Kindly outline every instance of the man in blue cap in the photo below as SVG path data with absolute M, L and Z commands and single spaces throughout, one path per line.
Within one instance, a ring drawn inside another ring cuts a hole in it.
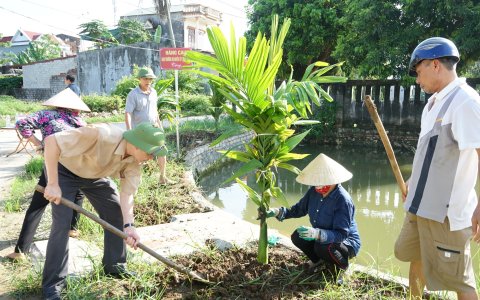
M 465 78 L 457 78 L 456 65 L 460 58 L 458 50 L 453 42 L 445 38 L 433 37 L 423 41 L 413 51 L 410 62 L 410 75 L 416 77 L 416 81 L 426 93 L 433 94 L 424 108 L 421 121 L 421 130 L 413 164 L 412 174 L 408 182 L 408 192 L 403 206 L 407 212 L 403 226 L 395 245 L 395 256 L 402 261 L 410 262 L 410 272 L 409 276 L 411 297 L 421 299 L 425 284 L 429 290 L 451 290 L 456 292 L 459 299 L 478 299 L 470 249 L 470 239 L 480 242 L 480 208 L 475 190 L 475 185 L 477 181 L 480 149 L 480 98 L 477 92 L 466 83 Z

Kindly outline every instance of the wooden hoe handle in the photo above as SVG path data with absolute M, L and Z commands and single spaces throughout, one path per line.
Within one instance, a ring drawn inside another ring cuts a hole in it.
M 406 191 L 406 186 L 402 175 L 396 159 L 390 142 L 381 120 L 378 114 L 377 109 L 375 105 L 372 100 L 370 95 L 366 95 L 364 102 L 373 121 L 376 127 L 380 137 L 385 149 L 393 172 L 397 182 L 403 195 L 406 195 L 407 189 Z
M 139 242 L 137 245 L 138 247 L 149 254 L 168 266 L 188 276 L 192 279 L 204 283 L 210 284 L 213 283 L 205 279 L 199 274 L 182 266 L 175 263 L 169 259 L 162 256 L 150 248 L 143 244 Z M 72 202 L 62 197 L 60 203 L 86 216 L 92 220 L 99 224 L 105 229 L 124 239 L 128 238 L 128 235 L 97 216 L 91 212 Z M 37 185 L 35 189 L 40 193 L 44 193 L 45 188 L 39 185 Z

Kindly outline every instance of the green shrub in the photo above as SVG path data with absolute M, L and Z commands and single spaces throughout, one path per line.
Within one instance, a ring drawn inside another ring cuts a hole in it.
M 179 72 L 178 79 L 178 87 L 180 92 L 192 94 L 203 93 L 205 92 L 206 80 L 201 77 L 197 74 L 190 72 L 183 71 Z M 167 71 L 165 78 L 174 78 L 174 71 Z
M 120 79 L 117 83 L 115 88 L 111 94 L 113 96 L 118 96 L 125 100 L 126 99 L 129 92 L 133 89 L 139 84 L 139 80 L 133 76 L 131 75 L 129 76 L 125 76 Z
M 183 115 L 191 116 L 196 115 L 206 115 L 210 114 L 210 109 L 211 105 L 209 100 L 210 96 L 203 95 L 199 94 L 190 94 L 182 93 L 180 96 L 180 105 Z
M 124 103 L 123 99 L 119 96 L 116 95 L 114 96 L 98 95 L 92 94 L 94 95 L 82 96 L 83 101 L 86 103 L 93 112 L 111 112 L 115 110 L 119 111 L 124 108 Z
M 21 88 L 23 84 L 23 77 L 21 76 L 0 76 L 0 95 L 9 95 L 13 96 L 14 94 L 14 89 L 17 88 Z

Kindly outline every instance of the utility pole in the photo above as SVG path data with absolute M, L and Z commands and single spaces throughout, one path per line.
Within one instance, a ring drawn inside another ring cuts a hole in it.
M 176 48 L 176 43 L 174 35 L 173 30 L 170 12 L 170 6 L 171 8 L 170 0 L 154 0 L 157 12 L 161 20 L 163 15 L 166 16 L 170 42 L 173 48 Z M 177 105 L 176 112 L 176 131 L 177 153 L 177 159 L 181 158 L 180 157 L 180 139 L 178 126 L 179 120 L 179 111 L 178 106 L 179 102 L 178 79 L 178 70 L 176 69 L 174 70 L 175 82 L 175 97 Z
M 169 34 L 171 41 L 172 46 L 175 48 L 176 48 L 176 43 L 173 31 L 172 23 L 171 19 L 170 10 L 171 7 L 170 0 L 165 0 L 167 3 L 167 21 L 169 28 Z
M 116 19 L 117 12 L 116 7 L 116 1 L 114 0 L 112 0 L 113 8 L 113 23 L 114 25 L 117 24 Z

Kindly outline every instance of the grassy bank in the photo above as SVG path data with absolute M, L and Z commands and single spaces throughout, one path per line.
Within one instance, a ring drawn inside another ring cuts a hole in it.
M 305 272 L 306 258 L 294 251 L 278 246 L 272 248 L 270 254 L 270 263 L 266 265 L 258 264 L 256 260 L 256 244 L 246 249 L 233 248 L 227 251 L 221 251 L 211 244 L 199 245 L 196 253 L 186 256 L 173 257 L 173 260 L 200 273 L 216 284 L 208 286 L 193 282 L 158 263 L 148 264 L 140 257 L 141 253 L 129 254 L 128 267 L 139 275 L 132 279 L 116 280 L 104 276 L 100 263 L 100 259 L 92 258 L 94 270 L 80 277 L 69 277 L 67 288 L 64 295 L 65 299 L 256 299 L 406 299 L 406 293 L 402 286 L 379 280 L 361 273 L 354 273 L 347 277 L 343 285 L 337 285 L 335 275 L 322 272 Z M 158 186 L 158 168 L 155 162 L 149 162 L 143 169 L 143 180 L 135 200 L 135 222 L 139 227 L 168 222 L 172 215 L 196 212 L 202 212 L 203 208 L 194 202 L 189 193 L 194 187 L 188 185 L 182 180 L 185 168 L 181 162 L 170 159 L 167 165 L 167 173 L 177 183 L 171 186 Z M 41 289 L 41 275 L 42 265 L 32 265 L 30 261 L 18 264 L 8 263 L 6 267 L 10 276 L 7 281 L 14 286 L 11 296 L 19 299 L 40 297 Z M 19 190 L 14 194 L 23 195 L 13 200 L 8 200 L 11 211 L 23 211 L 28 204 L 43 161 L 37 158 L 28 163 L 26 173 L 18 178 L 14 184 Z M 103 229 L 83 216 L 80 222 L 81 239 L 96 243 L 99 247 L 103 247 Z M 187 123 L 181 127 L 182 136 L 192 135 L 192 141 L 198 139 L 197 132 L 215 132 L 212 121 L 196 121 Z M 224 131 L 236 125 L 226 118 L 220 127 Z M 88 210 L 94 211 L 86 200 L 84 206 Z M 166 132 L 173 136 L 173 127 Z

